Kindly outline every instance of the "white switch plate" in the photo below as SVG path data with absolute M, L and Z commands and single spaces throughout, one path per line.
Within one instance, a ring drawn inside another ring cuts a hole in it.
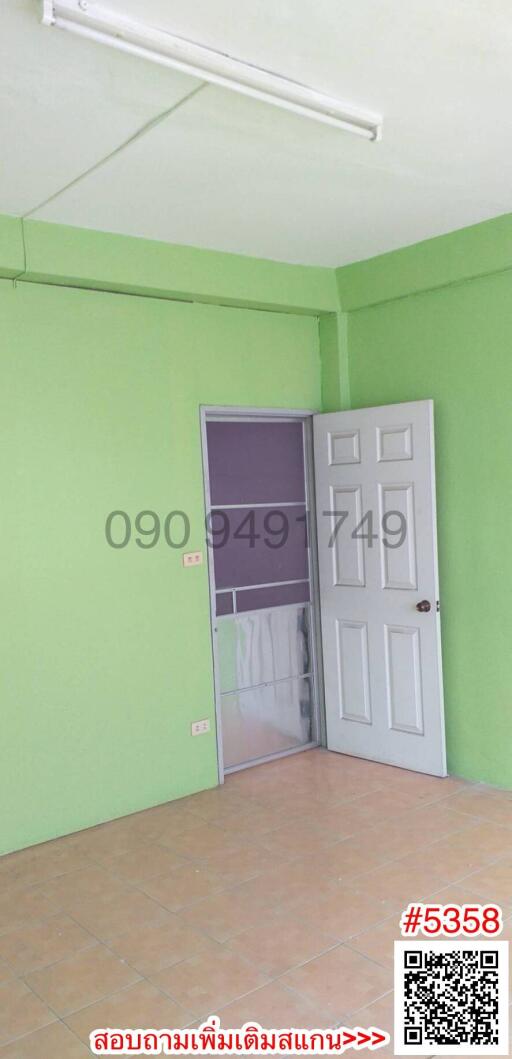
M 210 731 L 210 719 L 203 719 L 192 723 L 191 728 L 191 732 L 192 736 L 200 735 L 206 733 Z
M 185 567 L 201 565 L 203 561 L 203 555 L 201 551 L 196 552 L 184 553 L 183 558 L 183 564 Z

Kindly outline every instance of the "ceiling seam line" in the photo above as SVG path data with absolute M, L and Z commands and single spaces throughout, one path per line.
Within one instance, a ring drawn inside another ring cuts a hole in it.
M 175 103 L 139 128 L 129 137 L 105 156 L 100 159 L 51 195 L 20 216 L 22 221 L 28 219 L 35 213 L 49 204 L 121 153 L 168 118 L 201 91 L 208 86 L 208 82 L 202 82 L 193 88 L 190 92 Z

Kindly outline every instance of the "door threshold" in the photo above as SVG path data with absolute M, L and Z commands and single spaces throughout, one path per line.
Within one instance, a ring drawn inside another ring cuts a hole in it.
M 288 750 L 278 752 L 262 757 L 250 760 L 241 764 L 224 768 L 224 776 L 273 761 L 290 756 L 319 747 L 321 745 L 318 741 L 314 741 L 299 747 L 292 748 Z

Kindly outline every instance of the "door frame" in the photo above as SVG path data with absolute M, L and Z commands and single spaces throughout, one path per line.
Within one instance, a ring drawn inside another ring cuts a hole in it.
M 216 740 L 219 784 L 223 784 L 226 773 L 238 771 L 265 762 L 292 755 L 314 747 L 326 745 L 326 733 L 320 614 L 318 560 L 315 506 L 313 441 L 313 411 L 309 409 L 269 408 L 260 407 L 199 405 L 205 515 L 211 510 L 207 434 L 207 421 L 215 419 L 241 421 L 259 420 L 264 421 L 275 419 L 301 421 L 303 426 L 305 485 L 305 495 L 309 541 L 309 574 L 311 598 L 311 620 L 312 636 L 311 641 L 314 696 L 313 725 L 314 740 L 304 746 L 283 751 L 228 769 L 224 768 L 222 737 L 221 699 L 219 677 L 219 662 L 215 632 L 216 614 L 216 590 L 213 554 L 204 535 L 207 555 L 210 605 L 210 631 L 211 635 L 216 722 Z

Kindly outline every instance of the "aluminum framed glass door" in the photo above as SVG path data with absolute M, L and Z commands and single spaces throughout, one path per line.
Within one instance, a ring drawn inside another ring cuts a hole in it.
M 318 744 L 317 617 L 314 609 L 315 587 L 314 550 L 308 516 L 310 418 L 306 413 L 246 414 L 212 410 L 204 413 L 205 472 L 213 635 L 221 771 L 228 771 Z

